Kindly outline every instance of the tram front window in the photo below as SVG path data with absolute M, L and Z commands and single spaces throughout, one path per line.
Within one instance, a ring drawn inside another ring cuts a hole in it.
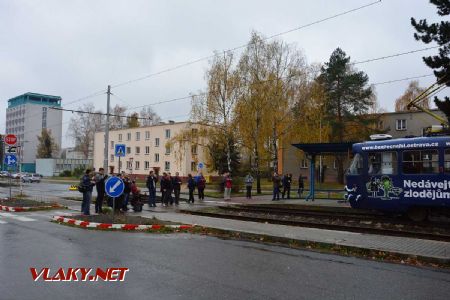
M 368 153 L 368 175 L 391 175 L 397 173 L 397 152 L 374 152 L 372 153 Z
M 358 175 L 362 174 L 363 166 L 363 162 L 362 155 L 358 153 L 354 155 L 354 157 L 347 172 L 348 175 Z

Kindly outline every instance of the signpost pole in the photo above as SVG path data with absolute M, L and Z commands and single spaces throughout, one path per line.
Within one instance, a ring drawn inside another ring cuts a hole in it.
M 11 202 L 12 198 L 12 179 L 10 171 L 10 168 L 8 167 L 10 177 L 9 175 L 9 199 Z
M 118 172 L 120 175 L 121 169 L 121 156 L 119 156 L 118 168 Z
M 114 219 L 115 209 L 115 203 L 116 199 L 117 198 L 113 197 L 113 204 L 112 219 L 112 225 L 114 223 Z

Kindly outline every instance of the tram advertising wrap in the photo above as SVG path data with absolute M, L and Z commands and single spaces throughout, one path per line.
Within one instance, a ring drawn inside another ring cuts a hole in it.
M 420 211 L 423 216 L 433 209 L 448 209 L 450 205 L 450 137 L 437 136 L 435 137 L 425 137 L 394 139 L 378 141 L 370 141 L 353 145 L 354 158 L 346 174 L 347 184 L 345 188 L 347 193 L 346 197 L 353 208 L 360 208 L 402 213 L 416 212 Z

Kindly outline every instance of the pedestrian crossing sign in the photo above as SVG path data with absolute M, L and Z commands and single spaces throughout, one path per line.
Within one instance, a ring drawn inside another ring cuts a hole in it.
M 115 147 L 115 156 L 118 157 L 125 157 L 126 152 L 125 151 L 126 147 L 125 144 L 116 144 Z

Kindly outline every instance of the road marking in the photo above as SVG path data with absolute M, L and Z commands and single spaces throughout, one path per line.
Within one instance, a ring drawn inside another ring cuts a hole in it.
M 0 220 L 0 224 L 7 224 L 8 222 Z
M 25 222 L 36 221 L 35 219 L 30 218 L 23 216 L 16 215 L 11 213 L 0 213 L 0 216 L 6 217 L 18 220 L 19 221 Z

